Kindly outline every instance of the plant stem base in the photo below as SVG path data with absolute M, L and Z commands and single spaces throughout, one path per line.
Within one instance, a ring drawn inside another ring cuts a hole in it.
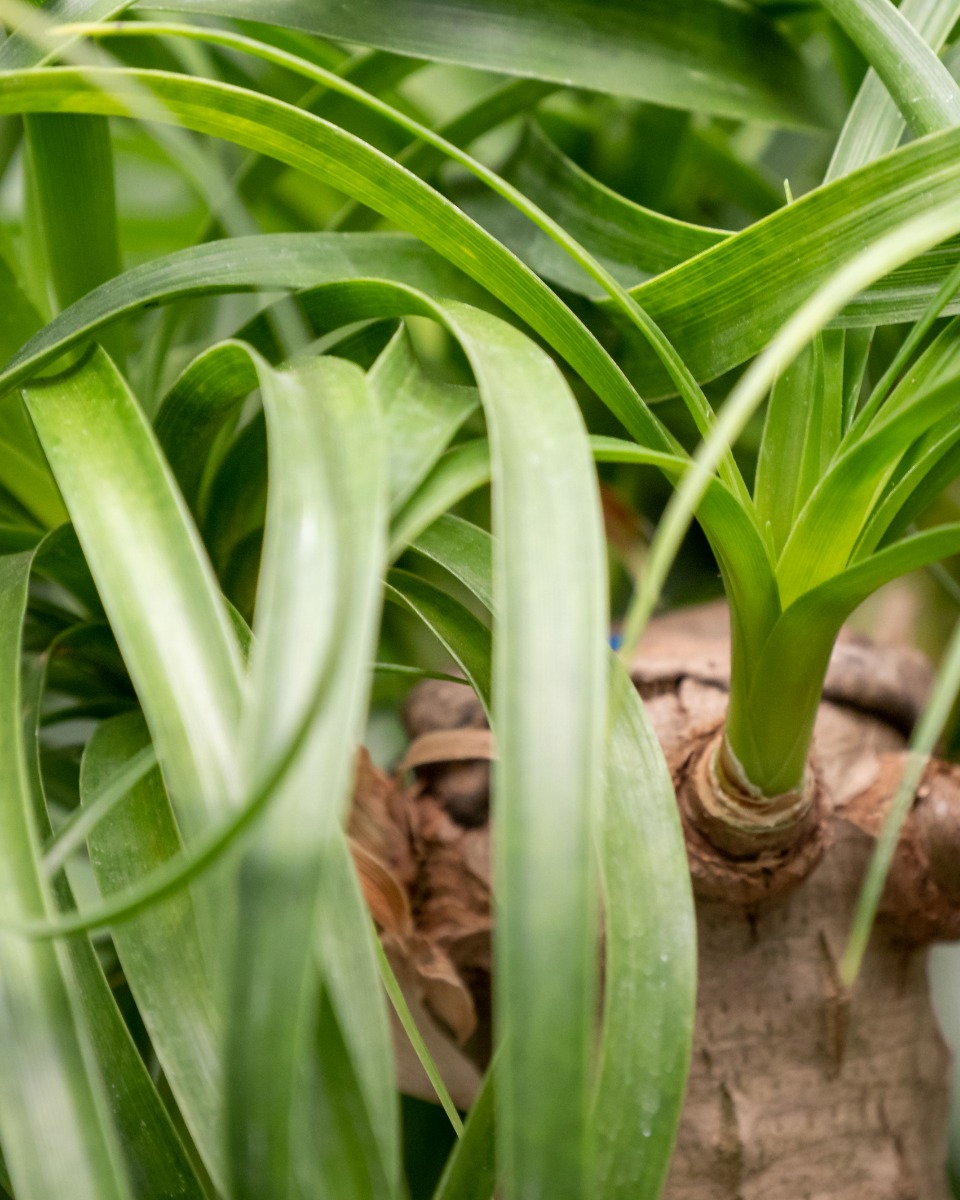
M 698 899 L 699 987 L 695 1040 L 686 1103 L 664 1200 L 948 1200 L 945 1176 L 949 1058 L 930 1006 L 925 949 L 902 944 L 880 927 L 874 935 L 852 995 L 840 983 L 837 966 L 849 929 L 857 888 L 871 847 L 870 838 L 840 819 L 830 822 L 830 848 L 813 874 L 787 897 L 758 911 L 737 911 L 724 903 Z
M 960 936 L 960 818 L 960 769 L 939 763 L 925 778 L 901 840 L 859 981 L 849 993 L 838 971 L 861 880 L 902 765 L 906 729 L 923 699 L 923 667 L 917 656 L 849 641 L 836 657 L 815 730 L 813 818 L 793 845 L 773 844 L 746 858 L 727 855 L 703 836 L 689 791 L 717 738 L 726 707 L 728 669 L 724 611 L 706 608 L 672 616 L 652 624 L 634 675 L 675 776 L 698 903 L 699 999 L 689 1088 L 664 1200 L 946 1200 L 947 1053 L 930 1005 L 926 971 L 927 946 L 932 939 Z M 408 726 L 420 749 L 446 741 L 435 757 L 417 756 L 419 784 L 404 789 L 368 767 L 359 773 L 350 832 L 391 881 L 367 896 L 428 1040 L 460 1105 L 468 1105 L 490 1050 L 490 869 L 486 763 L 477 759 L 475 730 L 485 725 L 479 702 L 462 685 L 429 683 L 415 690 L 407 707 Z M 402 1087 L 429 1098 L 431 1088 L 415 1063 L 398 1054 Z M 377 884 L 367 862 L 366 888 Z

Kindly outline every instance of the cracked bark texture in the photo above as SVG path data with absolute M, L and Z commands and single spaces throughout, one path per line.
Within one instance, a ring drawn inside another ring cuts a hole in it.
M 948 1055 L 931 1009 L 926 974 L 927 943 L 960 934 L 960 772 L 940 763 L 927 772 L 905 828 L 859 980 L 851 996 L 841 986 L 837 966 L 849 929 L 860 881 L 903 765 L 906 737 L 929 687 L 929 666 L 916 652 L 878 647 L 855 635 L 843 634 L 833 657 L 815 732 L 814 757 L 822 788 L 822 839 L 785 887 L 722 886 L 698 876 L 697 851 L 688 831 L 688 848 L 698 897 L 699 991 L 690 1082 L 664 1198 L 675 1200 L 949 1200 L 945 1177 Z M 490 958 L 488 764 L 476 756 L 483 714 L 466 687 L 428 684 L 415 691 L 407 712 L 419 780 L 410 788 L 381 788 L 376 804 L 358 794 L 351 831 L 364 848 L 402 887 L 408 908 L 394 898 L 382 930 L 433 1045 L 440 1048 L 457 1103 L 468 1101 L 489 1050 Z M 695 744 L 704 745 L 724 717 L 729 666 L 725 608 L 710 606 L 669 615 L 651 624 L 633 671 L 682 796 Z M 398 1050 L 402 1084 L 417 1094 L 429 1094 L 416 1066 Z M 378 887 L 369 877 L 365 885 L 375 915 L 394 884 Z M 385 821 L 394 831 L 371 848 L 370 832 Z
M 899 773 L 904 742 L 929 686 L 929 667 L 913 652 L 876 647 L 852 634 L 843 636 L 833 657 L 815 730 L 813 753 L 823 784 L 825 844 L 822 859 L 808 877 L 785 896 L 743 908 L 698 895 L 699 988 L 691 1074 L 677 1145 L 664 1196 L 674 1200 L 948 1200 L 945 1170 L 949 1059 L 929 1002 L 925 945 L 912 938 L 919 918 L 888 888 L 856 988 L 847 996 L 837 973 L 862 875 Z M 719 606 L 669 616 L 652 625 L 633 672 L 670 762 L 682 757 L 692 730 L 713 725 L 724 715 L 729 667 L 725 611 Z M 893 876 L 902 874 L 903 844 Z M 923 936 L 956 932 L 922 929 Z M 905 842 L 918 823 L 910 819 Z

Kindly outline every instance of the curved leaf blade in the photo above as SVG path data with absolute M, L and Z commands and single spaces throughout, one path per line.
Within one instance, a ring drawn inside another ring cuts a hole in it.
M 406 0 L 401 9 L 385 0 L 353 0 L 347 8 L 330 0 L 272 0 L 268 5 L 248 0 L 164 0 L 165 10 L 249 18 L 394 52 L 613 93 L 670 106 L 787 123 L 819 124 L 821 113 L 809 75 L 795 51 L 771 24 L 756 15 L 730 9 L 714 0 L 556 0 L 545 10 L 504 0 Z M 471 35 L 464 38 L 465 22 Z
M 0 1127 L 6 1163 L 17 1195 L 40 1200 L 67 1194 L 91 1200 L 125 1200 L 130 1194 L 110 1124 L 102 1081 L 90 1072 L 94 1059 L 80 1013 L 69 956 L 64 948 L 28 942 L 11 933 L 0 933 L 0 1049 L 5 1067 L 0 1074 Z M 41 854 L 33 822 L 22 726 L 20 668 L 22 632 L 33 553 L 0 557 L 0 674 L 5 702 L 0 707 L 0 789 L 0 903 L 5 914 L 26 917 L 46 916 L 55 908 L 39 866 Z

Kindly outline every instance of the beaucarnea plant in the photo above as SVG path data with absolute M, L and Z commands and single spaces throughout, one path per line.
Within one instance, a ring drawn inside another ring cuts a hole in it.
M 846 616 L 882 583 L 957 551 L 960 526 L 912 527 L 958 471 L 956 309 L 960 92 L 938 57 L 960 8 L 944 1 L 831 0 L 824 6 L 731 6 L 719 0 L 520 4 L 179 0 L 163 22 L 121 3 L 2 7 L 17 30 L 0 48 L 6 167 L 21 177 L 4 286 L 0 655 L 5 673 L 0 1138 L 12 1196 L 403 1196 L 405 1183 L 383 979 L 403 1021 L 410 1019 L 370 923 L 345 837 L 357 744 L 363 739 L 372 679 L 425 673 L 431 658 L 400 655 L 396 616 L 425 625 L 473 687 L 495 730 L 495 1063 L 437 1191 L 440 1197 L 656 1197 L 665 1181 L 688 1067 L 694 996 L 694 923 L 682 832 L 664 756 L 626 670 L 610 653 L 596 462 L 656 467 L 678 491 L 664 514 L 624 628 L 626 667 L 694 514 L 716 555 L 730 607 L 729 703 L 708 736 L 691 725 L 677 778 L 688 827 L 706 840 L 713 896 L 756 907 L 817 868 L 830 801 L 808 754 L 831 649 Z M 499 172 L 464 148 L 536 107 L 561 84 L 705 114 L 717 174 L 763 187 L 737 155 L 732 120 L 821 128 L 835 119 L 810 62 L 827 35 L 854 77 L 858 50 L 872 66 L 842 127 L 825 183 L 735 234 L 659 214 L 600 185 L 531 125 Z M 683 1141 L 708 1155 L 668 1187 L 675 1197 L 766 1187 L 772 1137 L 743 1127 L 749 1106 L 721 1072 L 716 1085 L 724 1173 L 711 1169 L 709 1120 Z M 427 58 L 505 74 L 454 115 L 397 91 Z M 888 824 L 847 956 L 830 977 L 842 1019 L 889 861 L 896 820 Z M 894 1131 L 924 1195 L 936 1195 L 941 1164 L 915 1160 L 937 1137 L 920 1106 L 914 1126 Z M 769 393 L 754 485 L 730 447 Z M 917 747 L 930 753 L 957 681 L 952 653 Z M 492 482 L 491 531 L 447 510 Z M 173 179 L 182 219 L 149 216 L 149 181 Z M 117 206 L 112 141 L 140 190 Z M 861 1185 L 829 1165 L 837 1181 L 804 1183 L 813 1194 L 842 1196 Z M 706 385 L 749 363 L 716 413 Z M 597 1042 L 598 895 L 604 912 L 603 998 Z M 671 395 L 686 409 L 675 429 L 645 398 Z M 858 1171 L 876 1120 L 847 1133 Z M 907 1186 L 880 1162 L 871 1195 Z M 920 772 L 911 760 L 895 816 L 911 798 Z M 871 328 L 907 327 L 871 354 Z M 935 864 L 922 864 L 920 888 L 942 886 Z M 741 910 L 724 910 L 718 928 L 746 927 Z M 617 420 L 619 437 L 595 415 L 597 398 Z

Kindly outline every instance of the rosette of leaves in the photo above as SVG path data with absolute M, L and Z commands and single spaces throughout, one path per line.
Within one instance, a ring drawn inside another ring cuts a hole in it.
M 666 1177 L 689 1063 L 694 1001 L 694 916 L 683 834 L 664 753 L 624 665 L 609 653 L 607 585 L 596 462 L 654 469 L 677 491 L 659 525 L 625 629 L 631 652 L 694 515 L 720 568 L 732 618 L 729 696 L 708 790 L 777 817 L 773 851 L 785 853 L 813 810 L 808 754 L 831 649 L 846 615 L 883 582 L 955 553 L 960 526 L 914 527 L 958 471 L 955 387 L 960 92 L 939 57 L 957 14 L 952 3 L 831 0 L 826 4 L 732 6 L 719 0 L 414 3 L 178 0 L 159 18 L 125 4 L 2 5 L 11 33 L 0 48 L 4 174 L 0 664 L 4 673 L 0 939 L 0 1183 L 11 1196 L 397 1196 L 429 1186 L 405 1170 L 385 987 L 407 1025 L 411 1016 L 372 926 L 349 851 L 347 815 L 373 687 L 457 664 L 488 714 L 499 750 L 494 795 L 494 1064 L 438 1186 L 438 1196 L 658 1196 Z M 801 143 L 815 160 L 836 143 L 825 177 L 788 205 L 772 189 L 763 161 Z M 738 863 L 762 856 L 739 812 L 709 844 Z M 730 447 L 769 394 L 755 479 Z M 951 655 L 917 748 L 932 750 L 956 669 Z M 721 1144 L 736 1165 L 745 1134 L 723 1141 L 738 1097 L 720 1088 Z M 868 930 L 886 866 L 881 854 L 857 929 Z M 840 1013 L 860 952 L 855 947 L 837 984 Z M 490 484 L 490 516 L 468 497 Z M 420 1050 L 441 1095 L 443 1072 Z

